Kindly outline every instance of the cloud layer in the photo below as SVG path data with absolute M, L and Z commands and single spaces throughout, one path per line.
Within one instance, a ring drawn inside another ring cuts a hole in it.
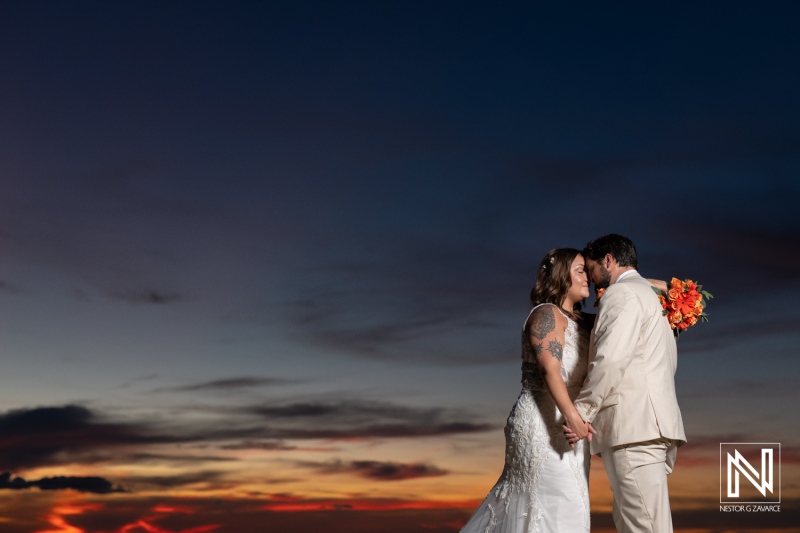
M 74 491 L 101 494 L 107 494 L 115 492 L 124 492 L 123 488 L 119 486 L 115 486 L 106 479 L 99 477 L 63 476 L 42 478 L 38 480 L 27 481 L 20 477 L 13 477 L 7 472 L 0 475 L 0 489 L 22 490 L 36 487 L 41 490 L 49 491 L 70 489 Z

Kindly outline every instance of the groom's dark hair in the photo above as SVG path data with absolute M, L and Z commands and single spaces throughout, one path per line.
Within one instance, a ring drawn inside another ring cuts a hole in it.
M 612 256 L 620 266 L 631 266 L 638 269 L 638 258 L 636 248 L 633 242 L 627 237 L 617 234 L 608 234 L 593 240 L 588 243 L 582 252 L 585 258 L 591 259 L 594 261 L 599 261 L 608 254 Z

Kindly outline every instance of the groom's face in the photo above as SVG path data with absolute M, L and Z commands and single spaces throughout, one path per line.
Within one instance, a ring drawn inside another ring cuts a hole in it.
M 610 285 L 611 279 L 611 274 L 599 261 L 595 261 L 587 257 L 586 260 L 586 268 L 588 271 L 590 279 L 594 284 L 596 289 L 605 289 Z

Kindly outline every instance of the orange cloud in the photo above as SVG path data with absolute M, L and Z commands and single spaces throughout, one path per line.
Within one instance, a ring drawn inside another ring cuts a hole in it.
M 82 514 L 87 511 L 99 510 L 105 507 L 101 504 L 76 504 L 69 503 L 58 505 L 52 509 L 52 513 L 45 520 L 51 525 L 58 528 L 53 530 L 42 530 L 35 533 L 86 533 L 86 530 L 69 524 L 63 516 L 66 515 L 77 515 Z
M 177 531 L 164 529 L 151 524 L 143 520 L 138 520 L 137 522 L 123 526 L 115 533 L 139 533 L 143 532 L 150 533 L 203 533 L 217 529 L 220 525 L 206 525 Z
M 170 513 L 194 514 L 198 508 L 184 505 L 171 505 L 159 504 L 152 507 L 151 512 L 141 517 L 135 519 L 114 530 L 114 533 L 205 533 L 219 528 L 221 524 L 207 524 L 176 530 L 163 528 L 154 523 Z M 46 522 L 59 529 L 50 529 L 37 531 L 36 533 L 91 533 L 86 529 L 70 524 L 65 517 L 72 515 L 81 515 L 88 511 L 99 511 L 107 508 L 103 504 L 93 503 L 82 504 L 67 503 L 54 506 L 49 515 L 45 518 Z
M 52 515 L 47 518 L 47 522 L 59 529 L 42 530 L 35 533 L 86 533 L 86 530 L 68 524 L 64 518 L 58 515 Z
M 442 501 L 385 499 L 303 499 L 289 495 L 272 495 L 275 502 L 260 506 L 259 508 L 266 511 L 287 512 L 314 511 L 335 511 L 339 510 L 356 511 L 382 511 L 405 510 L 440 509 L 475 509 L 482 501 L 480 500 Z
M 172 505 L 168 505 L 160 504 L 155 506 L 152 510 L 159 513 L 175 513 L 194 514 L 197 509 L 193 507 L 186 506 Z

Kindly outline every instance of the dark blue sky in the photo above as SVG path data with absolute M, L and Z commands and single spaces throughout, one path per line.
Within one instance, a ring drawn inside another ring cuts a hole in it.
M 235 439 L 253 412 L 264 414 L 269 425 L 303 404 L 334 410 L 326 431 L 350 431 L 355 425 L 421 421 L 427 435 L 441 436 L 437 452 L 422 444 L 400 448 L 391 435 L 372 448 L 355 445 L 322 452 L 324 460 L 429 461 L 457 475 L 492 476 L 502 458 L 502 422 L 518 391 L 519 331 L 528 309 L 527 297 L 538 260 L 553 246 L 581 246 L 605 232 L 627 233 L 639 246 L 641 271 L 650 277 L 696 277 L 716 296 L 709 309 L 712 320 L 681 337 L 678 388 L 691 440 L 730 436 L 800 445 L 787 404 L 797 401 L 800 267 L 800 77 L 797 3 L 742 3 L 547 7 L 528 3 L 493 5 L 456 2 L 239 2 L 5 2 L 0 8 L 0 346 L 3 356 L 2 410 L 80 405 L 113 419 L 208 421 L 236 409 L 218 440 Z M 430 495 L 424 483 L 402 494 Z M 256 435 L 300 435 L 302 416 L 293 431 Z M 97 472 L 117 483 L 112 466 Z M 303 493 L 297 484 L 275 489 Z

